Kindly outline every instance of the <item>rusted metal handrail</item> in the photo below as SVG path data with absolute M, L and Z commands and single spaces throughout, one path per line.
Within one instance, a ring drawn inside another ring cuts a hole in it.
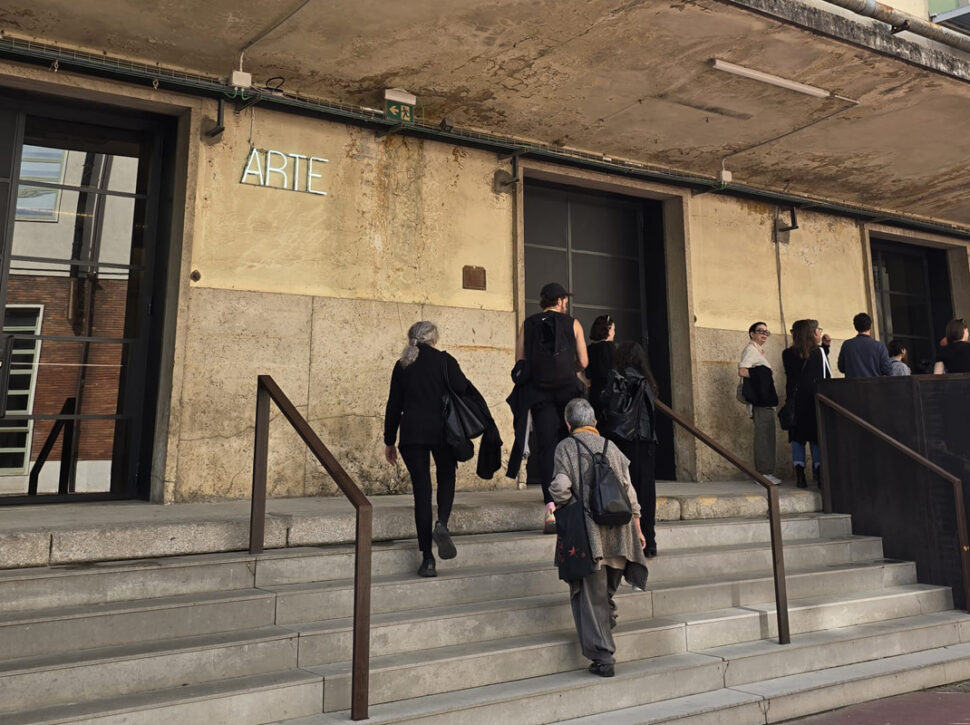
M 655 400 L 655 408 L 663 413 L 749 477 L 767 490 L 768 502 L 768 513 L 770 529 L 777 622 L 779 644 L 790 644 L 790 633 L 783 547 L 782 539 L 778 488 L 748 464 L 742 461 L 711 438 L 702 432 L 661 401 Z
M 369 657 L 372 535 L 373 529 L 372 503 L 353 481 L 270 375 L 258 375 L 257 391 L 251 520 L 250 525 L 250 554 L 262 553 L 264 546 L 267 466 L 269 421 L 269 405 L 271 399 L 356 509 L 356 523 L 353 634 L 351 720 L 368 719 Z
M 963 585 L 965 600 L 970 612 L 970 540 L 966 518 L 962 480 L 878 428 L 824 395 L 816 393 L 816 400 L 823 469 L 826 473 L 823 479 L 823 509 L 827 514 L 832 512 L 831 490 L 829 487 L 832 469 L 830 465 L 824 419 L 821 409 L 823 405 L 828 407 L 933 473 L 951 484 L 953 494 L 960 551 Z

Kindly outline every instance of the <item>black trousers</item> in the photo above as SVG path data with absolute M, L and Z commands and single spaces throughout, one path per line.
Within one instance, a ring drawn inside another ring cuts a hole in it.
M 555 450 L 559 442 L 568 436 L 568 429 L 565 424 L 564 413 L 567 403 L 574 398 L 583 396 L 577 378 L 577 384 L 560 389 L 548 391 L 547 398 L 532 405 L 531 409 L 532 423 L 535 445 L 535 450 L 530 451 L 530 457 L 535 455 L 538 465 L 538 470 L 544 503 L 551 503 L 552 499 L 549 490 L 554 473 Z
M 435 446 L 427 445 L 405 445 L 398 447 L 411 479 L 414 502 L 414 512 L 419 548 L 425 557 L 432 556 L 432 527 L 433 521 L 431 501 L 432 488 L 430 470 L 430 459 L 433 455 L 436 471 L 438 520 L 447 525 L 454 500 L 457 461 L 451 448 L 444 444 Z
M 611 439 L 630 461 L 630 471 L 631 481 L 641 507 L 641 529 L 647 543 L 647 549 L 656 548 L 656 534 L 655 530 L 656 512 L 656 481 L 655 477 L 656 449 L 656 444 L 651 441 L 628 441 Z

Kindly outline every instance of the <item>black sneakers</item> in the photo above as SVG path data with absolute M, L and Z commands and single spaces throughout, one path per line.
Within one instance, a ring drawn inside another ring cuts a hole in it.
M 457 551 L 446 525 L 437 520 L 432 533 L 432 537 L 438 548 L 438 555 L 444 560 L 455 558 L 457 554 Z
M 593 662 L 588 666 L 588 671 L 601 677 L 615 677 L 615 672 L 614 665 L 610 663 Z
M 424 558 L 420 566 L 417 571 L 417 575 L 421 577 L 437 577 L 436 568 L 436 563 L 434 557 L 429 556 Z

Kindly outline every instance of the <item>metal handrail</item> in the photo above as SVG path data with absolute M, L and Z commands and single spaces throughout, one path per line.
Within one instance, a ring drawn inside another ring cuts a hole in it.
M 829 464 L 824 418 L 821 414 L 821 406 L 825 405 L 930 471 L 951 484 L 954 501 L 961 560 L 964 595 L 970 612 L 970 540 L 966 518 L 962 480 L 878 428 L 824 395 L 816 394 L 817 407 L 822 458 L 822 464 L 826 474 L 823 479 L 823 509 L 827 514 L 832 512 L 831 490 L 829 486 L 832 468 Z
M 783 547 L 781 530 L 780 511 L 778 488 L 762 475 L 698 429 L 661 401 L 655 399 L 655 408 L 686 430 L 757 483 L 761 485 L 767 490 L 768 502 L 768 513 L 770 529 L 777 622 L 779 644 L 790 644 L 790 633 Z
M 371 502 L 350 477 L 269 374 L 257 377 L 257 391 L 251 520 L 250 525 L 250 555 L 264 551 L 265 515 L 269 420 L 269 404 L 271 399 L 355 508 L 356 512 L 352 677 L 351 720 L 361 720 L 368 718 L 369 653 L 373 512 Z

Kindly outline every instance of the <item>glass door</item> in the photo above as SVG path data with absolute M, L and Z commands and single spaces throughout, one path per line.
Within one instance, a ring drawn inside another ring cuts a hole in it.
M 147 481 L 139 482 L 139 443 L 146 425 L 153 426 L 154 406 L 145 407 L 147 345 L 150 334 L 158 167 L 157 133 L 131 124 L 108 125 L 84 114 L 44 113 L 43 106 L 27 104 L 24 110 L 0 114 L 0 194 L 6 203 L 0 210 L 2 241 L 0 265 L 0 307 L 3 311 L 0 380 L 0 503 L 19 497 L 61 500 L 84 497 L 143 497 L 147 492 Z

